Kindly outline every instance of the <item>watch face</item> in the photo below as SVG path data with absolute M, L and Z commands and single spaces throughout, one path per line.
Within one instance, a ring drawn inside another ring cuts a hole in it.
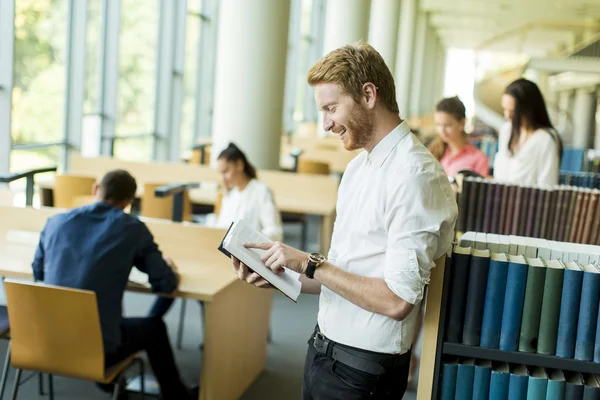
M 312 262 L 320 263 L 325 261 L 325 256 L 319 253 L 311 253 L 309 257 Z

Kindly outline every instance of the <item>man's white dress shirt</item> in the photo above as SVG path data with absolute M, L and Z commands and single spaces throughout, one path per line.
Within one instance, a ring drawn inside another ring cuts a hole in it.
M 328 260 L 334 265 L 353 274 L 385 280 L 390 290 L 409 303 L 417 305 L 421 300 L 435 260 L 449 251 L 454 235 L 454 227 L 458 212 L 454 195 L 445 172 L 440 164 L 409 130 L 405 120 L 391 132 L 369 153 L 364 151 L 351 161 L 343 176 L 338 193 L 337 214 Z M 343 344 L 367 350 L 384 353 L 406 353 L 411 347 L 415 321 L 418 315 L 417 306 L 404 321 L 396 321 L 388 317 L 364 310 L 322 285 L 319 305 L 318 322 L 322 333 L 330 339 Z

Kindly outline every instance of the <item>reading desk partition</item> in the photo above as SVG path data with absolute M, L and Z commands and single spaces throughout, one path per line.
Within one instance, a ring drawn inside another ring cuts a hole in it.
M 216 249 L 226 231 L 187 224 L 172 223 L 168 221 L 144 220 L 154 236 L 161 250 L 176 262 L 182 281 L 175 296 L 199 300 L 205 302 L 204 333 L 204 350 L 201 356 L 200 400 L 215 400 L 238 399 L 264 369 L 266 361 L 267 344 L 266 340 L 272 303 L 273 291 L 258 289 L 239 280 L 234 273 L 230 262 Z M 49 217 L 64 210 L 50 208 L 42 209 L 7 207 L 0 207 L 0 276 L 15 278 L 32 279 L 31 263 L 37 246 L 39 235 Z M 150 288 L 131 283 L 126 290 L 150 293 Z
M 258 170 L 259 179 L 265 183 L 273 192 L 276 204 L 282 212 L 317 215 L 321 217 L 320 244 L 320 252 L 327 254 L 332 236 L 339 179 L 335 177 L 293 173 L 269 170 Z M 144 183 L 161 182 L 200 182 L 200 188 L 190 190 L 190 198 L 194 204 L 207 205 L 214 205 L 217 198 L 217 184 L 220 179 L 217 171 L 207 166 L 177 163 L 157 162 L 131 162 L 108 157 L 97 157 L 89 158 L 73 153 L 70 157 L 70 166 L 69 173 L 83 175 L 88 175 L 100 178 L 107 172 L 114 169 L 124 169 L 128 171 L 136 178 L 138 185 L 138 196 L 141 196 Z M 39 183 L 43 198 L 52 199 L 51 193 L 54 187 L 53 182 Z M 46 202 L 42 202 L 46 206 L 52 205 Z

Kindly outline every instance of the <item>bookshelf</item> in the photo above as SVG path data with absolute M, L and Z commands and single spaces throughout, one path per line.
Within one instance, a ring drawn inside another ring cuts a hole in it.
M 434 299 L 437 307 L 433 307 L 439 317 L 438 321 L 430 326 L 424 325 L 424 337 L 430 337 L 430 343 L 435 350 L 435 355 L 431 355 L 426 361 L 424 353 L 421 361 L 432 367 L 433 375 L 432 380 L 425 383 L 431 384 L 430 390 L 422 391 L 420 384 L 417 398 L 421 400 L 430 399 L 437 400 L 441 398 L 441 384 L 442 360 L 444 356 L 457 356 L 463 358 L 471 358 L 516 364 L 520 364 L 583 373 L 600 374 L 600 363 L 563 358 L 551 355 L 503 350 L 446 342 L 445 337 L 448 325 L 451 277 L 453 275 L 451 257 L 447 257 L 444 268 L 434 269 L 432 275 L 439 283 L 436 288 L 438 292 Z M 600 248 L 593 246 L 579 245 L 578 252 L 568 253 L 563 253 L 558 258 L 577 257 L 584 257 L 584 247 L 594 254 L 596 262 L 600 261 Z M 543 251 L 543 246 L 536 248 L 536 254 L 529 256 L 540 257 Z M 428 292 L 427 307 L 429 308 L 433 299 Z M 472 242 L 473 248 L 477 248 L 477 242 Z M 557 241 L 552 244 L 562 244 Z M 541 242 L 535 244 L 540 246 Z M 434 327 L 438 330 L 432 331 Z
M 443 344 L 442 353 L 445 355 L 451 355 L 463 357 L 484 359 L 488 360 L 535 366 L 586 373 L 600 374 L 600 364 L 592 362 L 568 359 L 547 355 L 499 350 L 446 342 Z

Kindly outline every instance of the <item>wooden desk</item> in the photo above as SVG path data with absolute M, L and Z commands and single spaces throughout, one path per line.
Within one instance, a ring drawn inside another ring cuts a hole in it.
M 230 261 L 215 249 L 224 234 L 224 230 L 207 228 L 195 225 L 177 224 L 166 221 L 145 220 L 160 248 L 174 259 L 182 279 L 180 287 L 175 296 L 205 301 L 204 346 L 200 382 L 200 400 L 238 399 L 264 369 L 266 361 L 267 338 L 273 291 L 257 289 L 238 280 L 233 272 Z M 48 217 L 64 210 L 0 207 L 0 276 L 32 279 L 31 266 L 39 235 Z M 150 293 L 150 290 L 136 285 L 129 285 L 128 290 Z
M 270 187 L 273 192 L 277 206 L 283 212 L 318 215 L 322 217 L 320 241 L 320 250 L 324 255 L 328 252 L 332 235 L 339 179 L 334 177 L 293 173 L 269 170 L 259 170 L 258 175 L 260 180 Z M 100 178 L 107 172 L 114 169 L 124 169 L 128 171 L 136 178 L 139 189 L 145 182 L 219 182 L 220 178 L 217 171 L 207 166 L 177 163 L 153 162 L 148 163 L 130 162 L 108 157 L 87 158 L 76 154 L 71 154 L 69 173 L 95 176 Z M 216 187 L 213 183 L 211 192 L 211 187 L 190 190 L 190 198 L 194 204 L 214 205 L 216 197 Z M 38 185 L 43 189 L 53 190 L 53 182 Z

